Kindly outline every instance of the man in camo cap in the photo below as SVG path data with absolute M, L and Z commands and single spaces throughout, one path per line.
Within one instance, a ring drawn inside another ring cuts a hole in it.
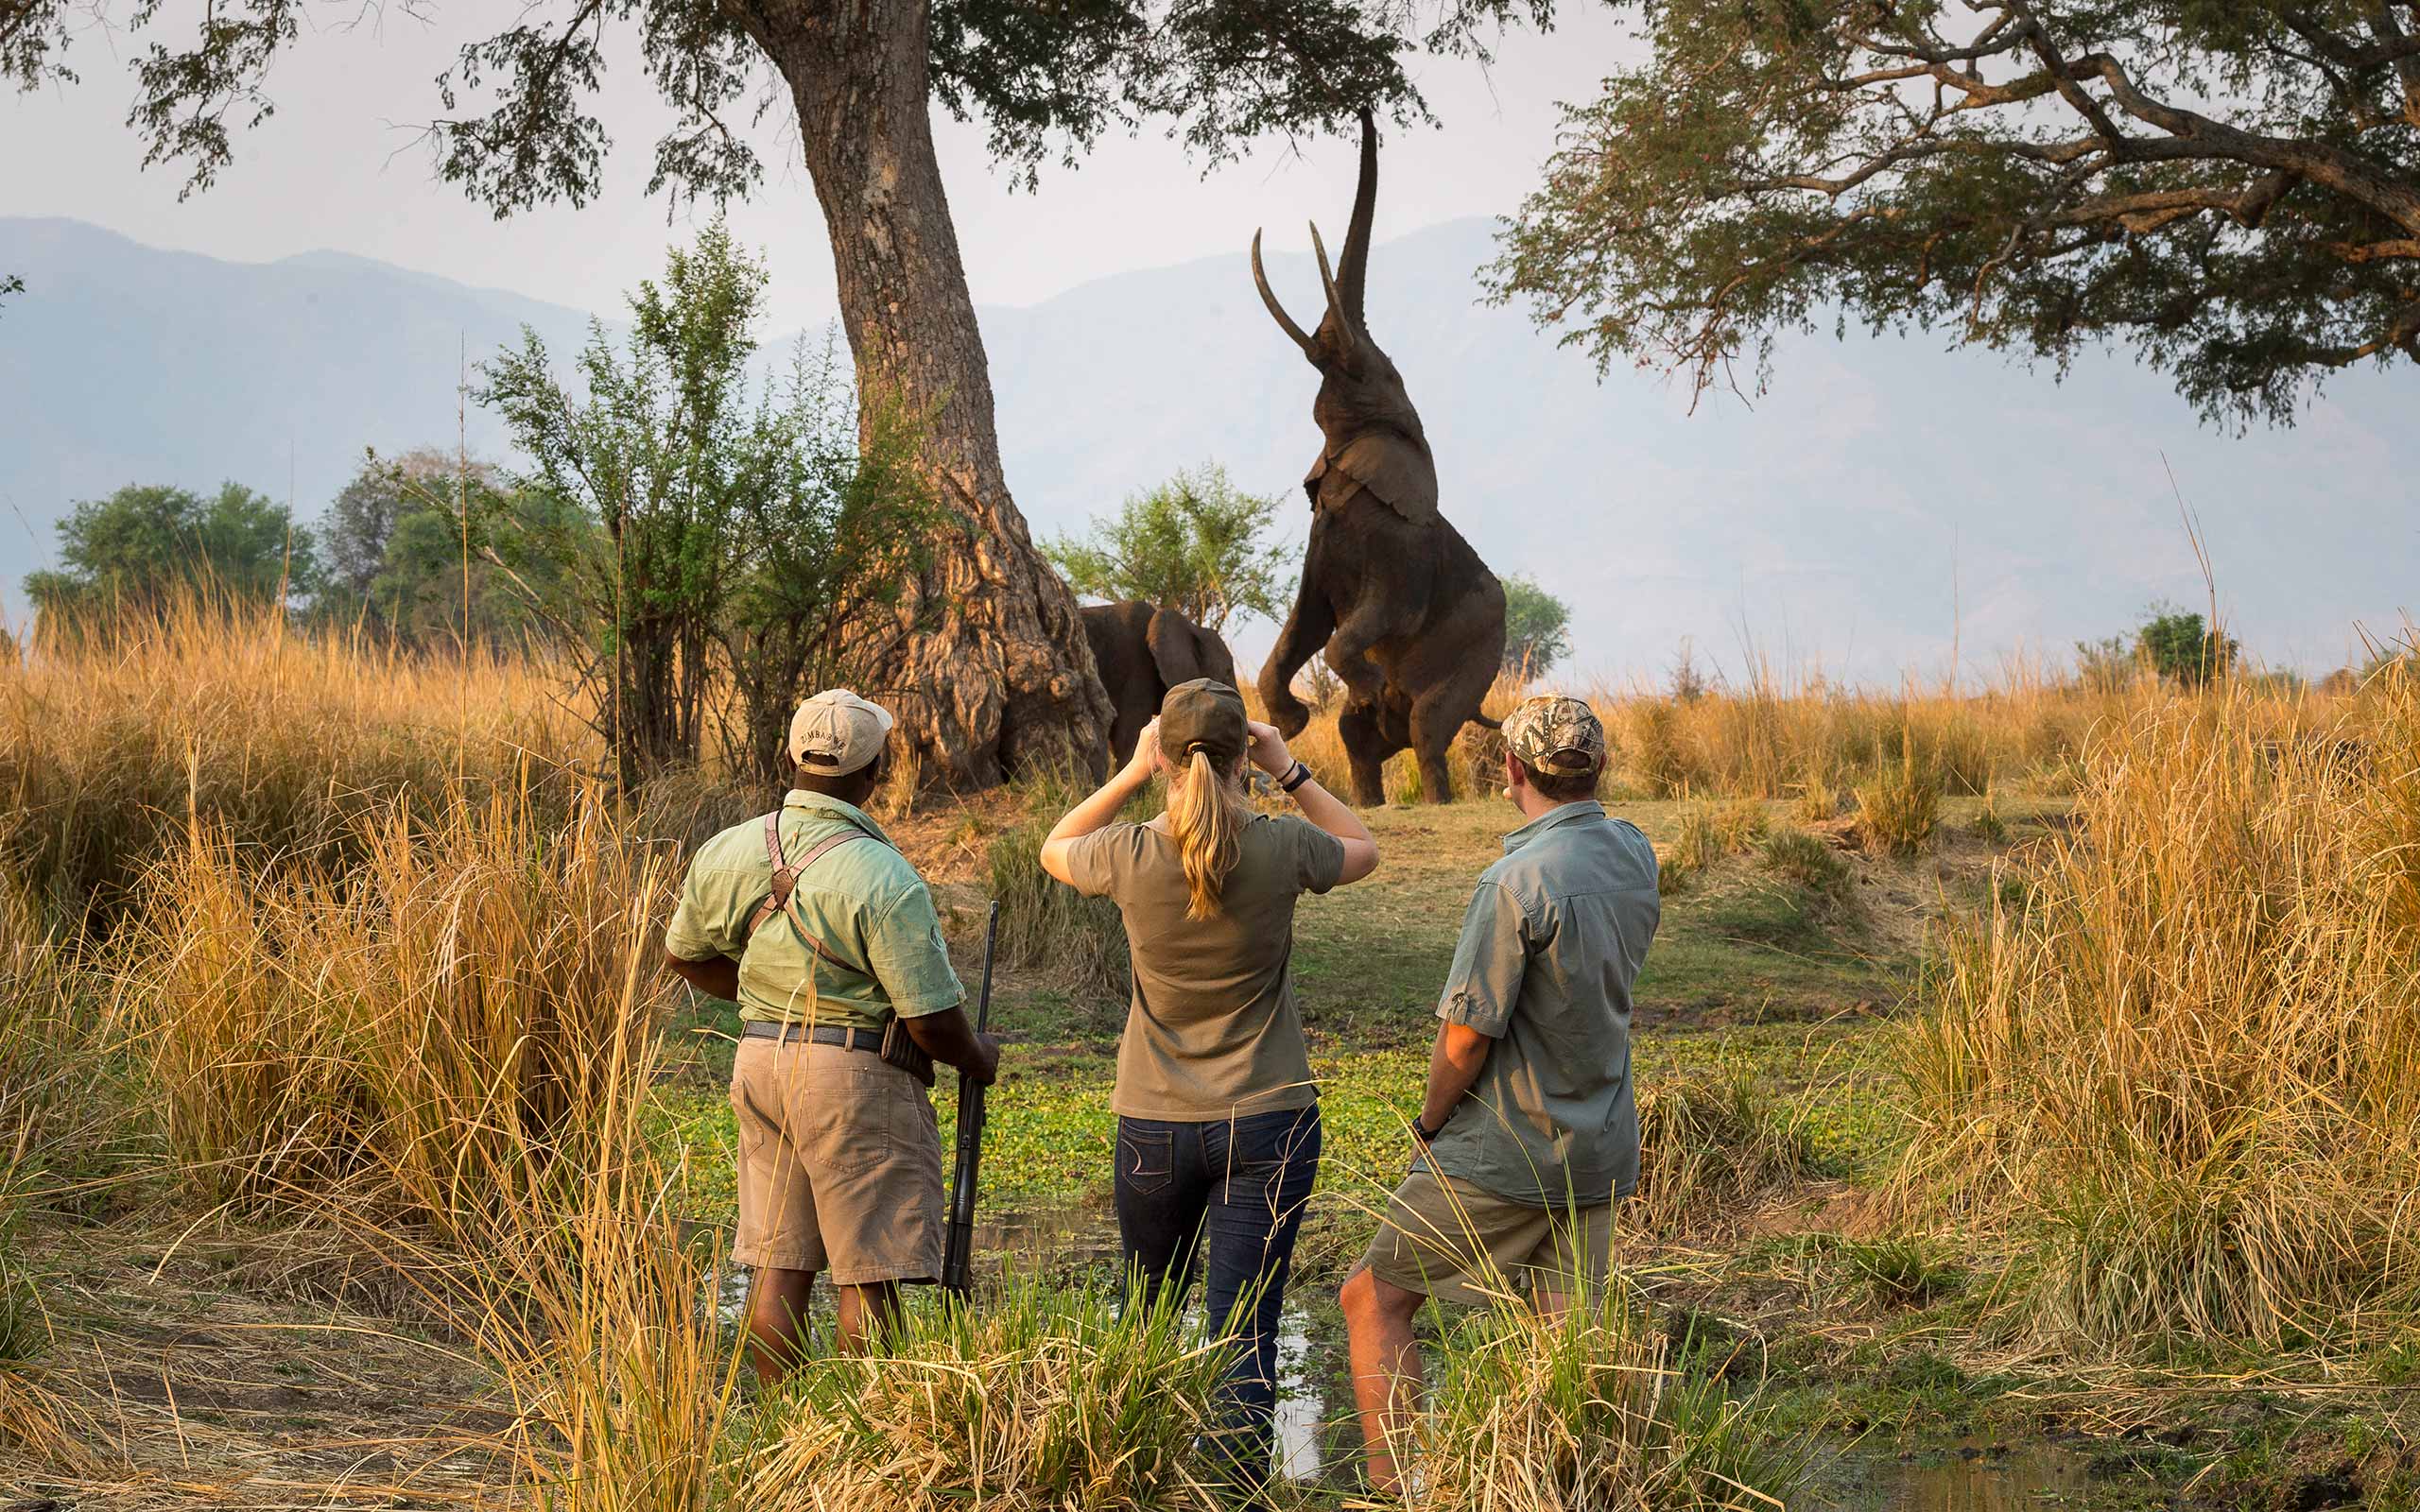
M 1394 1452 L 1403 1442 L 1422 1378 L 1411 1321 L 1428 1297 L 1480 1304 L 1526 1290 L 1533 1306 L 1553 1314 L 1607 1275 L 1613 1204 L 1635 1186 L 1639 1131 L 1631 1080 L 1631 990 L 1660 918 L 1652 847 L 1633 824 L 1609 816 L 1595 797 L 1607 748 L 1603 727 L 1586 703 L 1564 696 L 1530 697 L 1504 722 L 1506 796 L 1526 816 L 1473 893 L 1437 1014 L 1441 1020 L 1424 1103 L 1412 1125 L 1415 1156 L 1373 1244 L 1341 1292 L 1373 1491 L 1392 1494 L 1402 1483 Z

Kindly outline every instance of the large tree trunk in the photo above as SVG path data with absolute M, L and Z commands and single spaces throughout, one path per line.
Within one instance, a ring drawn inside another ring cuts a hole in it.
M 932 143 L 926 0 L 760 0 L 736 9 L 791 89 L 800 120 L 803 153 L 826 217 L 838 272 L 838 299 L 862 397 L 901 402 L 925 419 L 925 470 L 946 506 L 968 525 L 963 539 L 942 541 L 910 607 L 932 622 L 908 639 L 896 682 L 912 692 L 897 713 L 925 759 L 927 776 L 981 786 L 1036 764 L 1068 759 L 1098 775 L 1112 716 L 1069 589 L 1038 555 L 1003 478 L 986 359 Z

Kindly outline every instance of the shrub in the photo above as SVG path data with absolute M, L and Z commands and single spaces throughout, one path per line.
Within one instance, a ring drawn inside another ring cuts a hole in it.
M 1756 1390 L 1734 1387 L 1696 1359 L 1676 1360 L 1669 1338 L 1651 1323 L 1625 1287 L 1608 1286 L 1552 1320 L 1523 1305 L 1477 1310 L 1451 1328 L 1438 1352 L 1439 1377 L 1413 1435 L 1417 1465 L 1404 1504 L 1408 1512 L 1526 1512 L 1538 1508 L 1655 1508 L 1662 1512 L 1737 1512 L 1781 1505 L 1802 1475 L 1808 1452 L 1803 1441 L 1785 1434 Z
M 1270 538 L 1277 526 L 1280 500 L 1238 491 L 1221 466 L 1207 462 L 1198 470 L 1182 470 L 1148 492 L 1129 495 L 1115 517 L 1094 519 L 1088 538 L 1063 536 L 1044 544 L 1044 552 L 1078 593 L 1111 601 L 1137 600 L 1175 610 L 1214 632 L 1222 632 L 1231 617 L 1238 614 L 1280 622 L 1289 609 L 1291 591 L 1287 571 L 1300 552 Z M 1327 670 L 1322 657 L 1307 663 L 1315 689 Z
M 949 1305 L 909 1312 L 901 1336 L 880 1354 L 814 1360 L 758 1408 L 760 1447 L 746 1464 L 738 1504 L 777 1512 L 846 1507 L 855 1512 L 934 1512 L 972 1504 L 1016 1512 L 1154 1512 L 1181 1508 L 1212 1512 L 1221 1503 L 1196 1475 L 1193 1445 L 1210 1424 L 1208 1405 L 1228 1361 L 1227 1349 L 1198 1337 L 1168 1290 L 1159 1304 L 1013 1275 L 976 1309 Z
M 2392 1332 L 2420 1301 L 2408 1249 L 2407 1195 L 2420 1185 L 2420 679 L 2406 677 L 2340 720 L 2329 740 L 2271 741 L 2238 692 L 2152 706 L 2093 743 L 2079 799 L 2080 833 L 2052 843 L 2021 900 L 1965 928 L 1923 987 L 1932 1007 L 1900 1049 L 1921 1130 L 1902 1174 L 1908 1192 L 1948 1193 L 2037 1242 L 2039 1282 L 2024 1299 L 2035 1331 L 2048 1339 L 2138 1348 L 2179 1333 L 2232 1345 Z
M 1754 799 L 1739 799 L 1719 806 L 1709 803 L 1696 803 L 1683 813 L 1671 851 L 1672 859 L 1684 872 L 1693 873 L 1706 869 L 1724 857 L 1747 850 L 1765 834 L 1769 821 L 1761 804 Z
M 1820 837 L 1801 829 L 1777 830 L 1767 838 L 1761 855 L 1766 868 L 1805 886 L 1820 892 L 1833 892 L 1844 885 L 1848 877 L 1848 865 Z
M 1873 1301 L 1881 1306 L 1923 1306 L 1962 1288 L 1966 1272 L 1925 1239 L 1914 1236 L 1899 1236 L 1878 1240 L 1845 1242 L 1841 1247 L 1853 1272 Z

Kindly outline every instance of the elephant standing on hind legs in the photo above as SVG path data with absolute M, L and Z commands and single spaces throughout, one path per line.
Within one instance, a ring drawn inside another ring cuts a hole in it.
M 1374 121 L 1363 111 L 1358 185 L 1341 257 L 1332 272 L 1316 226 L 1310 232 L 1326 298 L 1326 314 L 1309 335 L 1290 318 L 1268 284 L 1255 233 L 1252 261 L 1258 290 L 1271 316 L 1322 377 L 1312 414 L 1323 436 L 1322 451 L 1304 481 L 1315 512 L 1298 597 L 1257 683 L 1262 701 L 1282 732 L 1291 737 L 1306 725 L 1309 713 L 1290 689 L 1295 673 L 1321 650 L 1347 691 L 1339 729 L 1349 757 L 1357 800 L 1366 807 L 1384 803 L 1382 764 L 1399 749 L 1415 752 L 1425 799 L 1440 803 L 1451 798 L 1447 750 L 1465 722 L 1493 726 L 1480 706 L 1502 663 L 1505 630 L 1502 585 L 1439 509 L 1436 471 L 1420 419 L 1393 364 L 1371 338 L 1364 320 L 1364 293 L 1377 170 Z

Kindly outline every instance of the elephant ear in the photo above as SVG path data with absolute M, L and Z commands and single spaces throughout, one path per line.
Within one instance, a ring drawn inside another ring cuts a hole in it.
M 1195 626 L 1183 615 L 1171 610 L 1160 609 L 1151 615 L 1145 640 L 1164 687 L 1169 687 L 1210 675 L 1201 665 Z
M 1201 675 L 1240 689 L 1236 664 L 1230 648 L 1218 633 L 1203 627 L 1190 626 L 1196 639 Z
M 1408 522 L 1426 524 L 1439 519 L 1437 479 L 1433 460 L 1424 442 L 1390 430 L 1367 431 L 1352 438 L 1327 465 L 1343 472 Z

